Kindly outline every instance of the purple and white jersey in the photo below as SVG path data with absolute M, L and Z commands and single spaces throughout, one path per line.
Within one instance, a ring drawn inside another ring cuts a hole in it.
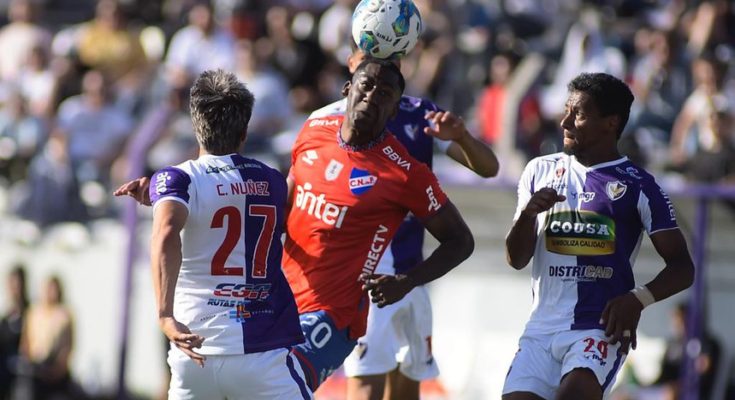
M 398 115 L 387 123 L 387 128 L 406 148 L 413 157 L 426 164 L 431 168 L 433 159 L 433 149 L 435 144 L 441 151 L 446 152 L 451 142 L 434 138 L 424 133 L 424 128 L 429 126 L 429 122 L 424 118 L 427 113 L 445 111 L 429 100 L 403 95 L 400 101 Z M 390 274 L 403 273 L 415 266 L 423 260 L 424 227 L 421 223 L 413 214 L 409 213 L 395 235 L 388 250 L 384 253 L 375 271 L 378 274 Z M 309 119 L 342 114 L 346 111 L 346 99 L 342 99 L 315 111 L 310 115 Z
M 526 167 L 519 182 L 518 193 L 518 205 L 514 219 L 518 217 L 535 191 L 548 186 L 567 197 L 565 201 L 556 203 L 551 209 L 537 216 L 537 241 L 533 259 L 532 276 L 533 304 L 531 317 L 526 326 L 526 333 L 546 333 L 567 330 L 600 329 L 599 319 L 607 301 L 630 290 L 635 285 L 632 267 L 640 246 L 643 230 L 649 235 L 659 231 L 678 228 L 672 203 L 650 174 L 633 165 L 626 157 L 587 168 L 579 163 L 574 156 L 558 153 L 533 159 Z
M 174 317 L 185 324 L 195 333 L 206 337 L 201 350 L 201 354 L 238 354 L 260 352 L 292 345 L 303 342 L 295 300 L 281 269 L 282 249 L 281 236 L 283 232 L 287 191 L 286 181 L 279 172 L 258 161 L 232 154 L 224 156 L 204 155 L 176 166 L 159 170 L 152 176 L 149 190 L 155 214 L 158 205 L 166 201 L 176 201 L 186 206 L 189 212 L 186 223 L 181 233 L 182 247 L 182 263 L 174 295 Z

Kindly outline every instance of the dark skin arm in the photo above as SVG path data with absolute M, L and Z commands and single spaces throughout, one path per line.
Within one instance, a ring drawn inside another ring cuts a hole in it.
M 514 223 L 506 238 L 506 258 L 508 263 L 515 269 L 519 270 L 524 268 L 528 264 L 532 257 L 536 246 L 537 233 L 536 232 L 536 219 L 538 214 L 546 211 L 553 207 L 556 202 L 564 201 L 566 197 L 558 194 L 553 188 L 542 188 L 533 194 L 519 217 Z
M 694 267 L 685 240 L 679 228 L 657 232 L 650 236 L 655 249 L 665 262 L 665 266 L 653 280 L 646 284 L 656 301 L 660 301 L 680 292 L 692 285 L 694 277 Z M 630 347 L 636 349 L 636 331 L 643 307 L 641 303 L 633 293 L 628 292 L 609 301 L 601 316 L 601 322 L 606 328 L 606 335 L 612 337 L 610 344 L 621 342 L 621 351 L 627 354 Z M 624 330 L 628 330 L 632 333 L 630 337 L 623 337 Z
M 440 243 L 428 258 L 405 274 L 391 275 L 364 275 L 359 278 L 364 282 L 363 289 L 369 291 L 372 301 L 381 308 L 387 305 L 394 303 L 402 298 L 415 287 L 432 281 L 444 275 L 471 255 L 474 249 L 474 238 L 459 212 L 452 203 L 448 202 L 438 213 L 423 222 L 425 227 Z

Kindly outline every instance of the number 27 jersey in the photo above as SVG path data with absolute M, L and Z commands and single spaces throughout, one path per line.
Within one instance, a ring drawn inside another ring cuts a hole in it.
M 258 161 L 234 154 L 223 156 L 203 155 L 197 159 L 157 171 L 152 178 L 149 190 L 154 209 L 164 201 L 176 201 L 185 205 L 189 212 L 182 234 L 182 261 L 174 296 L 174 317 L 196 333 L 205 337 L 201 350 L 201 354 L 238 354 L 260 352 L 296 344 L 303 341 L 294 298 L 281 270 L 282 246 L 280 239 L 283 231 L 287 191 L 285 179 L 279 172 Z

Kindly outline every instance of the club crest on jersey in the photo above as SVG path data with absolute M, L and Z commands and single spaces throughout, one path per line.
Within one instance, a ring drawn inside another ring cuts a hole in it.
M 325 170 L 325 179 L 328 181 L 332 181 L 336 179 L 339 175 L 344 166 L 343 164 L 333 159 L 331 159 Z
M 356 195 L 360 195 L 364 193 L 373 187 L 377 181 L 377 176 L 371 175 L 369 171 L 353 168 L 350 174 L 350 177 L 348 182 L 351 192 Z
M 614 201 L 619 199 L 623 197 L 627 190 L 627 185 L 626 185 L 619 181 L 612 182 L 607 182 L 606 187 L 606 193 L 611 200 Z

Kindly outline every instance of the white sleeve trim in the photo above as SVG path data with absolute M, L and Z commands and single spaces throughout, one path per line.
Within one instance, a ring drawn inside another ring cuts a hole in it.
M 677 226 L 675 227 L 663 228 L 653 231 L 649 232 L 649 236 L 659 232 L 670 230 L 679 230 L 681 229 Z
M 175 201 L 180 203 L 184 205 L 190 213 L 190 207 L 188 203 L 182 199 L 179 198 L 174 196 L 165 196 L 160 198 L 153 204 L 152 215 L 156 213 L 155 212 L 159 204 L 161 204 L 166 201 Z

